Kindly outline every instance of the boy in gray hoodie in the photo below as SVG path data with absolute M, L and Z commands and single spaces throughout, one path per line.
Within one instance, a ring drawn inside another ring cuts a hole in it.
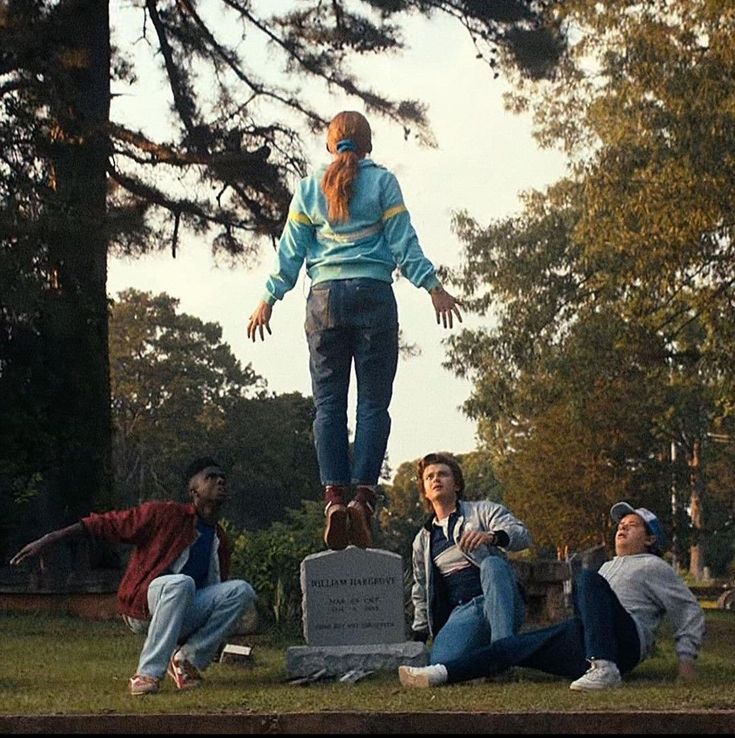
M 461 658 L 425 667 L 399 667 L 399 677 L 403 686 L 426 687 L 469 680 L 499 673 L 512 666 L 522 666 L 573 679 L 570 689 L 583 691 L 609 688 L 621 685 L 621 674 L 627 673 L 651 654 L 655 643 L 655 634 L 664 616 L 671 620 L 678 658 L 680 679 L 692 679 L 695 675 L 695 662 L 704 634 L 704 616 L 700 606 L 681 578 L 660 556 L 665 537 L 658 518 L 647 508 L 634 508 L 625 501 L 611 507 L 611 517 L 618 525 L 615 537 L 616 556 L 595 572 L 583 570 L 575 583 L 574 601 L 575 617 L 550 627 L 507 637 Z

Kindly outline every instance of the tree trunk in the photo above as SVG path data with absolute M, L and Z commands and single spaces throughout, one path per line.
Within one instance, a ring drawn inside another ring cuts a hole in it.
M 53 201 L 49 209 L 49 242 L 50 283 L 44 300 L 42 326 L 47 385 L 46 394 L 48 427 L 54 443 L 54 452 L 45 471 L 47 486 L 41 512 L 44 528 L 55 528 L 75 520 L 109 498 L 111 486 L 111 425 L 106 282 L 107 275 L 106 198 L 106 168 L 109 151 L 107 134 L 110 100 L 110 53 L 108 5 L 104 0 L 61 0 L 55 11 L 55 32 L 59 34 L 58 76 L 52 81 L 62 86 L 58 108 L 53 110 L 56 126 L 52 132 L 51 151 Z
M 670 501 L 671 507 L 672 533 L 671 549 L 672 555 L 672 567 L 679 573 L 681 565 L 680 559 L 679 526 L 678 514 L 679 508 L 679 498 L 677 486 L 677 449 L 676 442 L 672 440 L 670 443 L 670 462 L 671 480 L 670 493 L 671 497 Z
M 689 459 L 690 475 L 690 515 L 692 527 L 692 536 L 690 548 L 690 573 L 698 582 L 704 578 L 705 556 L 704 527 L 703 505 L 704 485 L 702 470 L 701 440 L 697 439 L 693 443 L 691 455 Z

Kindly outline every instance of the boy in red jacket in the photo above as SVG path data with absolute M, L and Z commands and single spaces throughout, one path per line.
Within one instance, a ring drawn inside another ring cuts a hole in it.
M 89 515 L 76 524 L 52 532 L 28 544 L 11 559 L 10 565 L 18 565 L 25 559 L 39 555 L 49 546 L 62 540 L 86 535 L 111 542 L 131 544 L 135 547 L 118 590 L 118 606 L 124 620 L 134 632 L 147 634 L 136 672 L 129 682 L 130 694 L 143 695 L 157 692 L 166 671 L 180 690 L 199 686 L 202 682 L 201 671 L 209 665 L 221 644 L 247 608 L 253 607 L 256 596 L 250 584 L 241 580 L 226 581 L 229 574 L 230 548 L 224 531 L 218 523 L 221 507 L 227 498 L 226 475 L 214 459 L 205 456 L 191 463 L 185 475 L 190 502 L 150 501 L 128 510 Z

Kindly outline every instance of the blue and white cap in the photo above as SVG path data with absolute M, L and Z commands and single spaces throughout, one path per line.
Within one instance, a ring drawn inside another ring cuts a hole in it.
M 622 501 L 612 506 L 610 513 L 610 517 L 616 524 L 625 516 L 631 514 L 636 514 L 643 520 L 650 533 L 655 536 L 659 548 L 663 548 L 666 538 L 660 522 L 655 514 L 646 508 L 633 508 L 628 502 Z

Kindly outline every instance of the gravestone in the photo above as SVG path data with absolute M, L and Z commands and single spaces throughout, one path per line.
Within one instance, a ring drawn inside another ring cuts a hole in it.
M 350 546 L 340 551 L 326 551 L 308 556 L 301 562 L 301 578 L 303 629 L 306 646 L 294 646 L 287 650 L 287 669 L 291 677 L 304 677 L 323 670 L 329 676 L 347 673 L 352 670 L 374 671 L 380 669 L 396 669 L 401 665 L 426 665 L 426 656 L 423 644 L 406 640 L 403 586 L 403 564 L 399 554 L 377 549 L 362 549 Z
M 313 646 L 356 645 L 379 643 L 396 643 L 405 641 L 402 561 L 400 555 L 380 550 L 364 550 L 352 546 L 340 552 L 325 551 L 308 557 L 301 564 L 301 585 L 303 597 L 303 626 L 306 643 Z

